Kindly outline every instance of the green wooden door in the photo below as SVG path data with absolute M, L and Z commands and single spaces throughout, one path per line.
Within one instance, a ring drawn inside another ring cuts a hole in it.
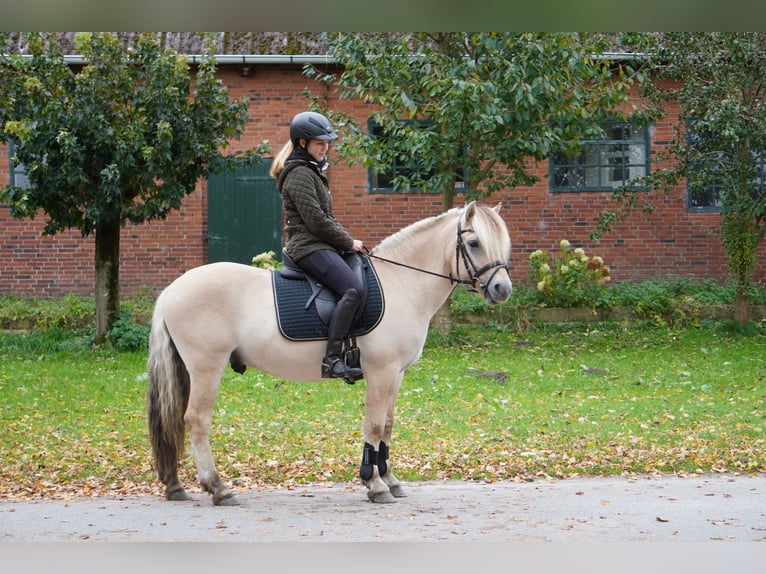
M 282 217 L 281 198 L 276 188 L 275 181 L 267 174 L 272 160 L 265 159 L 261 162 L 246 164 L 233 171 L 209 176 L 208 185 L 208 262 L 227 261 L 251 264 L 253 256 L 266 251 L 274 251 L 277 259 L 281 259 L 282 239 Z

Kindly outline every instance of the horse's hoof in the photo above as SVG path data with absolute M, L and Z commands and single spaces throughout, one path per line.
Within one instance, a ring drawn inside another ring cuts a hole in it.
M 396 503 L 397 502 L 396 498 L 392 495 L 390 491 L 386 490 L 387 491 L 378 492 L 376 493 L 368 492 L 368 498 L 371 502 L 375 503 L 386 504 Z
M 403 486 L 396 484 L 398 485 L 391 486 L 390 489 L 390 493 L 396 498 L 405 498 L 408 496 L 407 495 L 405 491 L 402 487 Z
M 237 506 L 241 504 L 238 499 L 234 493 L 228 493 L 219 498 L 214 496 L 213 503 L 214 501 L 214 505 L 221 506 Z
M 222 499 L 218 504 L 218 505 L 223 506 L 238 506 L 241 504 L 236 496 L 232 495 L 232 496 Z
M 179 489 L 171 492 L 166 492 L 166 499 L 170 501 L 182 501 L 191 500 L 191 496 L 183 489 Z

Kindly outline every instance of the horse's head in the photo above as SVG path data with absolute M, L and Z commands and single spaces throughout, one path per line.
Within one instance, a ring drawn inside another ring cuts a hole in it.
M 456 250 L 456 270 L 461 277 L 465 273 L 472 289 L 482 293 L 488 303 L 493 304 L 504 302 L 510 297 L 512 290 L 512 282 L 510 278 L 508 265 L 511 247 L 509 234 L 505 223 L 499 214 L 501 203 L 493 208 L 479 206 L 474 202 L 470 202 L 463 210 L 458 223 Z

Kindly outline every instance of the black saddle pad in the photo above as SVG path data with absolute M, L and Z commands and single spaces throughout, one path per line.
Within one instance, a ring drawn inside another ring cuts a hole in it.
M 310 286 L 307 280 L 286 279 L 277 272 L 272 272 L 273 289 L 278 325 L 283 336 L 293 341 L 319 340 L 327 338 L 327 326 L 320 317 L 313 303 L 306 308 L 307 303 L 312 294 Z M 364 275 L 367 291 L 365 307 L 356 323 L 352 326 L 351 335 L 356 336 L 364 335 L 374 329 L 380 321 L 385 307 L 383 293 L 375 270 L 369 262 L 364 263 Z

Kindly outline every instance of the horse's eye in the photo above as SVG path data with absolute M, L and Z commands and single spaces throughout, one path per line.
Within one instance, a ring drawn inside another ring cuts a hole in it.
M 470 239 L 467 243 L 470 248 L 475 249 L 479 247 L 480 246 L 480 242 L 476 239 Z

